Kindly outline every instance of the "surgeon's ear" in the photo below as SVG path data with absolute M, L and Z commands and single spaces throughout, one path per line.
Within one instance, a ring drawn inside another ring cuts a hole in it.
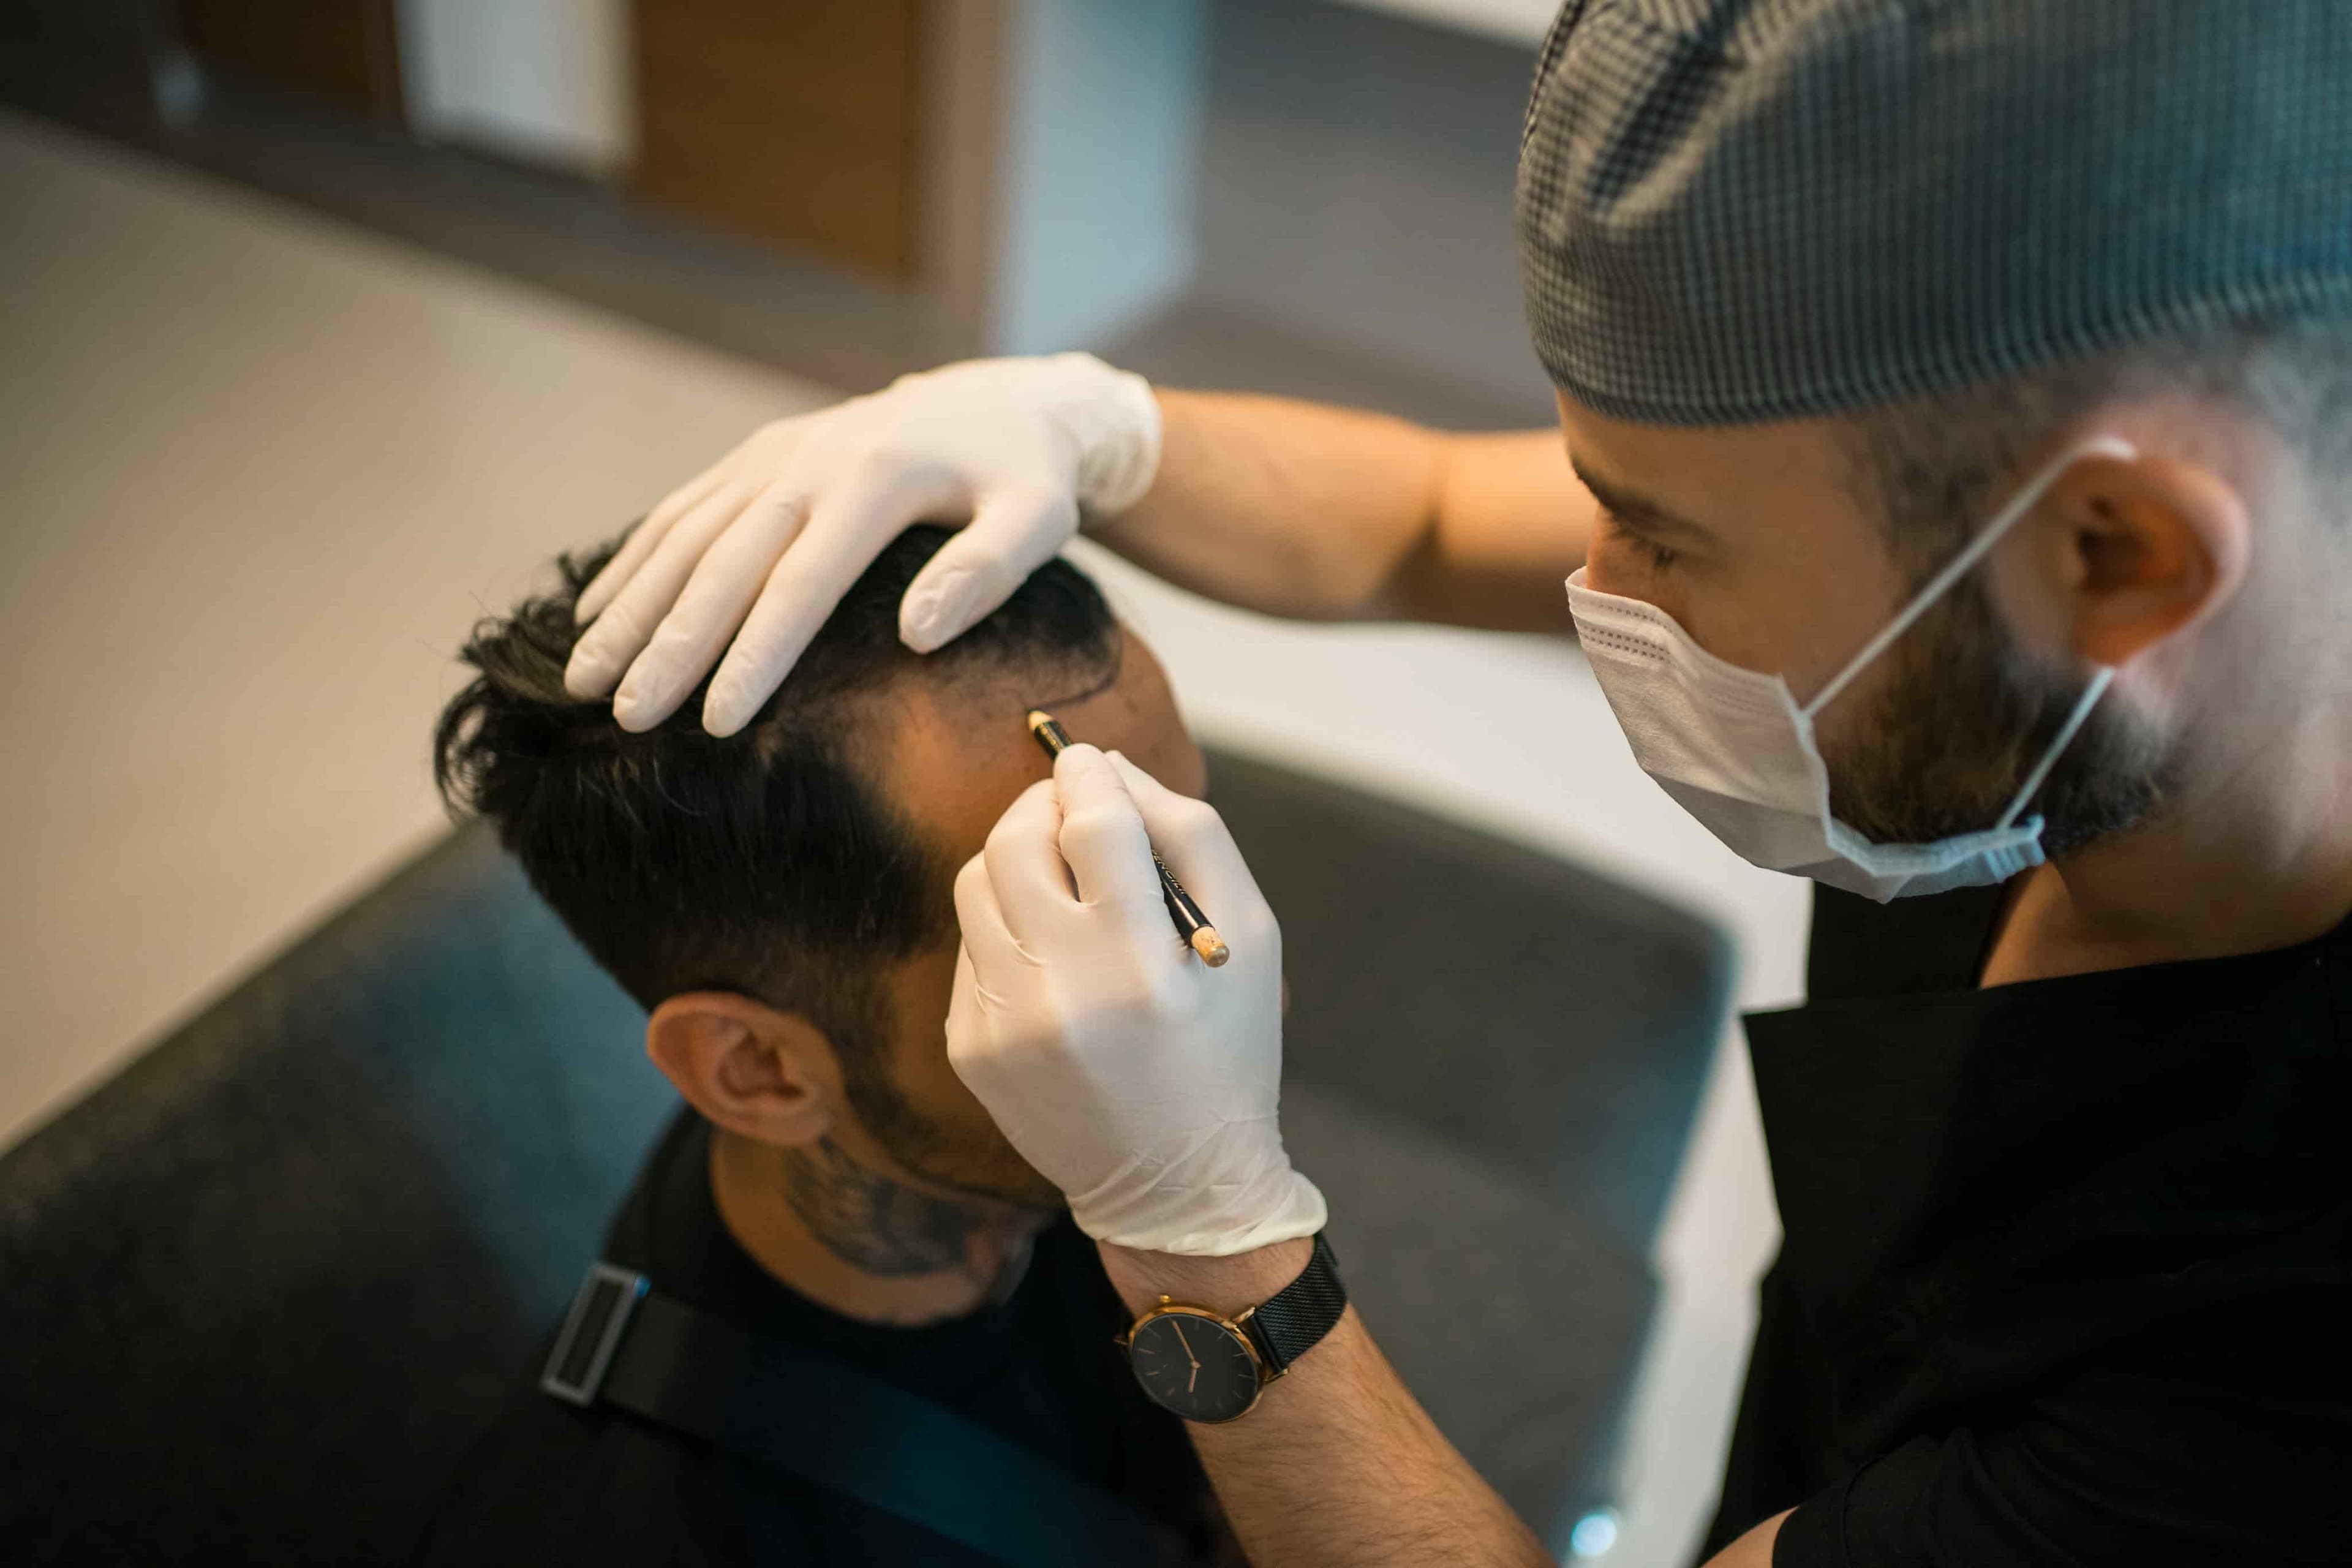
M 810 1143 L 830 1129 L 840 1111 L 842 1089 L 838 1061 L 825 1035 L 804 1018 L 730 992 L 695 992 L 669 997 L 654 1009 L 647 1025 L 647 1052 L 654 1063 L 693 1107 L 713 1124 L 760 1142 L 783 1147 Z
M 2120 667 L 2226 603 L 2244 576 L 2252 546 L 2250 513 L 2236 489 L 2210 469 L 2155 456 L 2126 459 L 2092 456 L 2072 467 L 2037 511 L 2063 605 L 2066 638 L 2076 655 L 2099 666 Z

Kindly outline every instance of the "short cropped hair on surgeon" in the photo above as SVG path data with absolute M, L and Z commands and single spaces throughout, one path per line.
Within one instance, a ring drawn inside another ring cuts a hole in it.
M 877 787 L 861 754 L 862 708 L 898 681 L 1075 676 L 1056 689 L 1090 685 L 1118 667 L 1121 629 L 1094 583 L 1058 559 L 1034 572 L 1003 606 L 941 651 L 919 657 L 898 641 L 901 595 L 950 531 L 925 524 L 903 532 L 848 590 L 779 690 L 736 735 L 714 738 L 701 728 L 702 689 L 655 730 L 631 734 L 615 722 L 609 700 L 582 700 L 566 692 L 562 676 L 577 637 L 576 599 L 618 545 L 561 561 L 561 589 L 477 626 L 460 658 L 478 673 L 442 713 L 436 738 L 436 781 L 450 806 L 488 818 L 537 890 L 602 966 L 647 1009 L 668 996 L 704 988 L 734 992 L 803 1016 L 835 1039 L 855 1091 L 887 1021 L 878 978 L 883 967 L 953 940 L 952 874 Z
M 2352 480 L 2352 320 L 2326 316 L 2277 321 L 2226 321 L 2164 336 L 2126 351 L 2063 362 L 2013 377 L 1863 411 L 1838 422 L 1854 492 L 1886 526 L 1898 560 L 1916 582 L 1933 574 L 2036 468 L 2055 455 L 2053 447 L 2106 401 L 2185 391 L 2229 404 L 2264 426 L 2309 474 L 2318 495 L 2340 495 Z

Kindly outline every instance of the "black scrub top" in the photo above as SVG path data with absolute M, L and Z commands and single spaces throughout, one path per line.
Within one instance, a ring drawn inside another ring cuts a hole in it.
M 845 1320 L 790 1290 L 741 1249 L 719 1215 L 710 1189 L 709 1123 L 682 1110 L 611 1225 L 604 1258 L 647 1275 L 666 1292 L 702 1311 L 836 1360 L 949 1407 L 1156 1517 L 1209 1564 L 1240 1560 L 1180 1423 L 1144 1398 L 1112 1341 L 1129 1317 L 1104 1276 L 1094 1247 L 1065 1218 L 1039 1236 L 1028 1271 L 1008 1300 L 946 1322 L 910 1329 Z M 425 1521 L 411 1561 L 432 1564 L 552 1564 L 559 1568 L 731 1568 L 740 1564 L 806 1568 L 986 1568 L 995 1563 L 896 1516 L 603 1404 L 583 1410 L 536 1390 L 536 1365 L 517 1368 L 517 1399 L 505 1419 L 476 1447 Z
M 1825 889 L 1817 894 L 1807 1005 L 1746 1020 L 1785 1241 L 1762 1285 L 1759 1324 L 1708 1553 L 1791 1506 L 1773 1552 L 1776 1565 L 2352 1563 L 2352 921 L 2313 942 L 2274 952 L 1976 989 L 2000 897 L 1998 889 L 1878 905 Z

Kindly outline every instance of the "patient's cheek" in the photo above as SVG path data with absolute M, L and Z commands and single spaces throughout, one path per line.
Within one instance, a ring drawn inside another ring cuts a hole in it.
M 929 1117 L 952 1126 L 993 1125 L 949 1063 L 945 1048 L 945 1024 L 952 995 L 958 950 L 953 946 L 921 955 L 898 965 L 891 985 L 897 1023 L 891 1043 L 893 1077 L 903 1096 Z
M 1158 767 L 1138 763 L 1166 786 L 1179 794 L 1197 798 L 1206 797 L 1208 785 L 1206 763 L 1199 748 L 1189 736 L 1179 731 L 1167 748 L 1169 759 Z
M 923 1131 L 918 1142 L 891 1150 L 912 1174 L 1035 1209 L 1059 1207 L 1061 1195 L 1015 1152 L 980 1101 L 954 1072 L 945 1050 L 945 1021 L 952 994 L 957 950 L 953 945 L 903 963 L 894 976 L 893 992 L 898 1024 L 890 1043 L 892 1084 Z
M 942 947 L 906 960 L 896 967 L 890 984 L 895 1017 L 894 1042 L 903 1068 L 915 1058 L 936 1056 L 944 1061 L 946 1017 L 951 1002 L 959 944 L 952 940 Z

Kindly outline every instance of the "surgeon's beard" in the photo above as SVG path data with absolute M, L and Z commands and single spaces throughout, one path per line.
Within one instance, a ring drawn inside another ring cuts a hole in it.
M 1891 670 L 1861 715 L 1822 738 L 1835 816 L 1874 842 L 1922 844 L 1992 826 L 2071 714 L 2084 689 L 2081 675 L 2053 672 L 2036 664 L 2016 645 L 1974 576 L 1962 581 L 1887 651 Z M 2170 760 L 2162 736 L 2116 701 L 2112 694 L 2101 700 L 2019 816 L 2043 816 L 2042 848 L 2052 859 L 2136 826 L 2158 806 L 2167 794 Z

